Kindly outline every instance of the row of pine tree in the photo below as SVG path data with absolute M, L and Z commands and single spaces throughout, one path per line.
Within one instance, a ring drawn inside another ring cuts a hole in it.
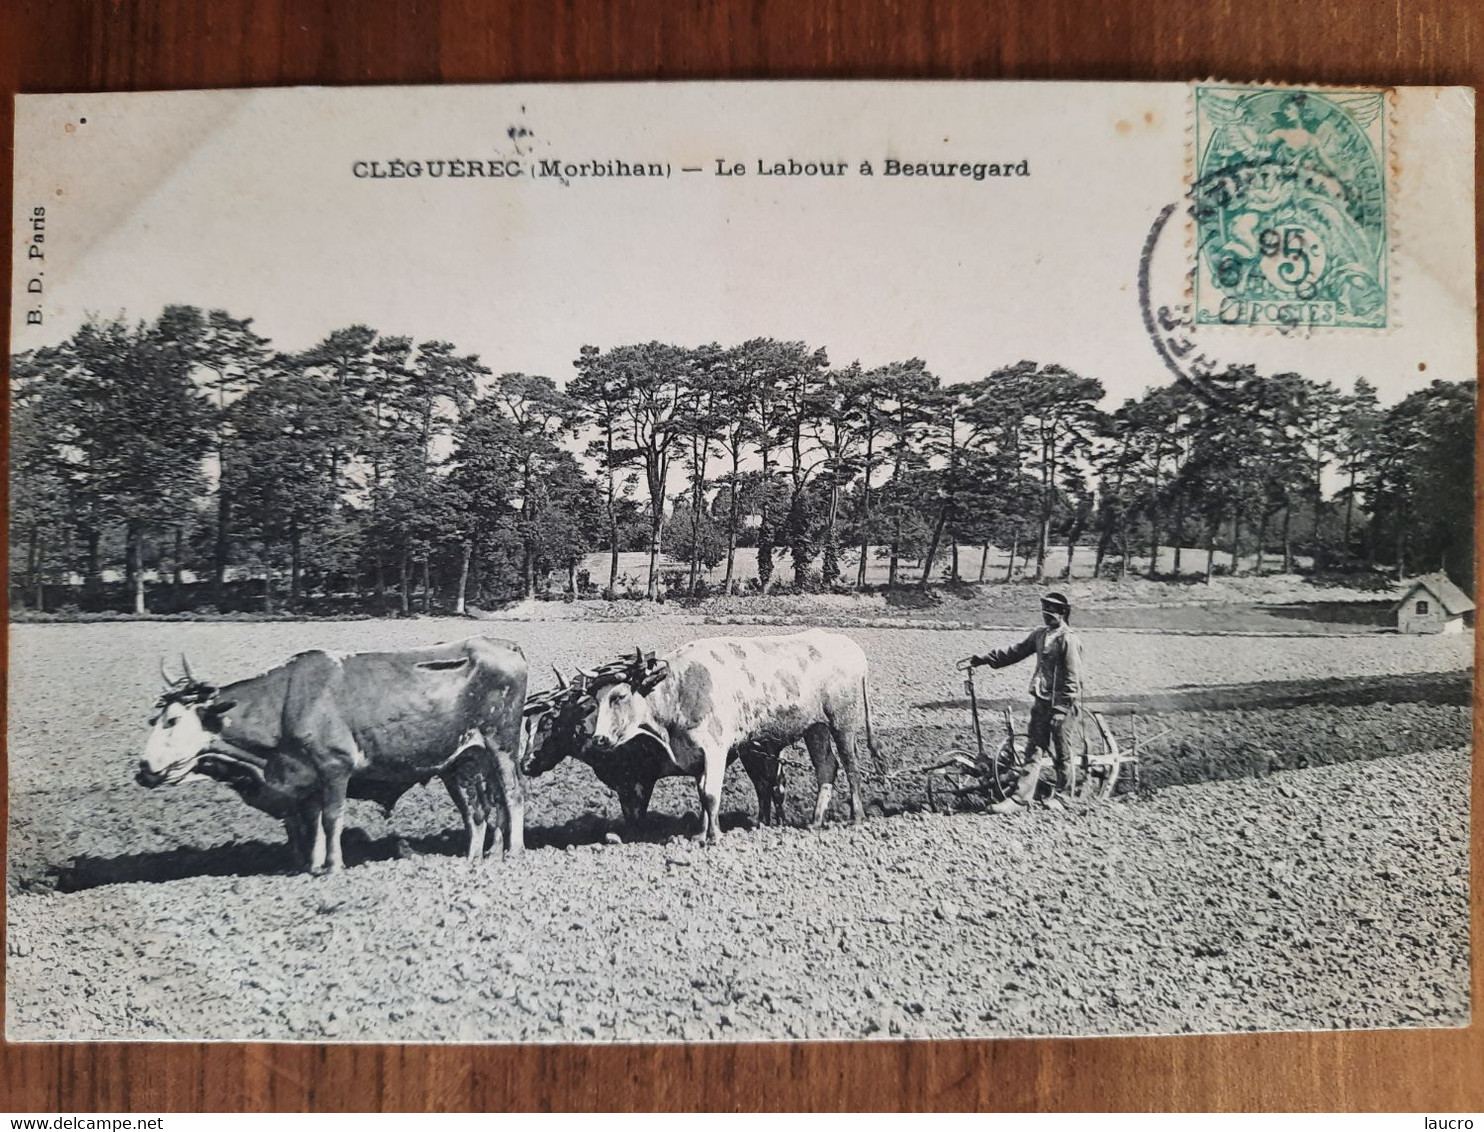
M 824 349 L 772 338 L 689 347 L 657 342 L 581 349 L 567 378 L 494 371 L 454 345 L 348 326 L 301 353 L 279 352 L 245 317 L 172 305 L 151 321 L 91 320 L 65 341 L 12 359 L 12 602 L 38 607 L 63 600 L 94 608 L 307 607 L 336 600 L 379 611 L 447 610 L 544 592 L 623 594 L 630 583 L 648 599 L 700 591 L 865 586 L 872 561 L 884 563 L 887 586 L 983 580 L 990 545 L 1008 553 L 1008 573 L 1042 579 L 1070 573 L 1076 547 L 1093 548 L 1095 573 L 1174 572 L 1236 570 L 1294 569 L 1300 555 L 1317 570 L 1447 570 L 1464 583 L 1471 577 L 1474 383 L 1438 381 L 1386 408 L 1363 377 L 1347 391 L 1300 375 L 1231 367 L 1199 388 L 1164 383 L 1108 412 L 1098 379 L 1030 360 L 999 367 L 978 380 L 945 382 L 918 358 L 871 368 L 833 364 Z M 647 551 L 642 579 L 621 576 L 619 551 Z M 579 566 L 592 551 L 607 551 L 608 569 L 591 578 Z

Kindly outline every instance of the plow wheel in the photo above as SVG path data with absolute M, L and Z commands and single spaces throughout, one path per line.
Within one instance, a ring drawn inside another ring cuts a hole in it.
M 995 803 L 1004 802 L 1016 794 L 1025 765 L 1024 752 L 1018 749 L 1014 737 L 1007 737 L 989 759 L 985 777 L 988 796 Z
M 982 765 L 967 751 L 951 749 L 943 752 L 944 761 L 928 769 L 926 779 L 926 794 L 929 810 L 936 813 L 951 813 L 958 809 L 961 798 L 973 795 L 982 795 L 986 792 Z
M 1124 760 L 1118 743 L 1100 712 L 1090 712 L 1098 733 L 1097 742 L 1084 736 L 1084 747 L 1079 768 L 1080 781 L 1077 785 L 1076 797 L 1086 800 L 1102 800 L 1112 797 L 1118 781 Z

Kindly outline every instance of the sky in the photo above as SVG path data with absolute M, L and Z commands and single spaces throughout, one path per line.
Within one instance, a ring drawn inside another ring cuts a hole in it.
M 1141 252 L 1159 210 L 1183 198 L 1189 160 L 1190 95 L 1180 84 L 735 83 L 731 84 L 321 89 L 20 97 L 17 121 L 15 350 L 62 340 L 89 314 L 152 317 L 170 302 L 249 315 L 280 350 L 304 349 L 335 328 L 359 322 L 388 333 L 451 341 L 498 372 L 542 373 L 565 382 L 579 348 L 656 339 L 688 345 L 769 336 L 826 347 L 832 363 L 872 366 L 917 355 L 946 382 L 971 380 L 1022 358 L 1061 365 L 1104 381 L 1110 406 L 1170 379 L 1146 336 L 1136 289 Z M 1432 379 L 1474 376 L 1473 244 L 1457 235 L 1472 231 L 1472 103 L 1464 94 L 1403 92 L 1394 108 L 1392 329 L 1290 336 L 1248 327 L 1201 331 L 1200 348 L 1214 358 L 1349 384 L 1363 374 L 1389 403 Z M 459 158 L 518 163 L 522 178 L 356 178 L 372 162 Z M 1184 215 L 1177 213 L 1151 260 L 1155 305 L 1182 301 L 1189 253 Z M 610 161 L 669 163 L 669 178 L 531 177 L 541 161 Z M 939 178 L 883 175 L 888 160 L 1023 165 L 1029 175 Z M 842 176 L 762 176 L 761 168 L 788 161 L 842 163 Z M 44 259 L 27 258 L 41 207 Z

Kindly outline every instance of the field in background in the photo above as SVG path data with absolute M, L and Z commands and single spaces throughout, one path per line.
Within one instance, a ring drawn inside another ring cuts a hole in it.
M 1266 633 L 1309 635 L 1396 632 L 1393 605 L 1403 588 L 1380 574 L 1362 577 L 1267 574 L 1175 582 L 1138 577 L 1056 580 L 1037 584 L 1025 579 L 1013 584 L 880 588 L 874 590 L 795 593 L 785 588 L 767 593 L 713 594 L 693 600 L 673 597 L 657 605 L 638 599 L 642 588 L 616 601 L 558 599 L 517 602 L 479 615 L 496 620 L 556 620 L 658 622 L 677 620 L 721 624 L 815 624 L 845 627 L 903 624 L 945 628 L 1033 626 L 1039 622 L 1040 595 L 1053 587 L 1070 597 L 1076 626 L 1219 634 Z

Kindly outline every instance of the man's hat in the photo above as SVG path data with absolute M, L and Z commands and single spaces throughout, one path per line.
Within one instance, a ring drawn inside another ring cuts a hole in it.
M 1070 603 L 1066 596 L 1062 593 L 1053 591 L 1045 594 L 1041 600 L 1041 605 L 1044 610 L 1060 613 L 1064 615 L 1069 614 L 1071 610 Z

